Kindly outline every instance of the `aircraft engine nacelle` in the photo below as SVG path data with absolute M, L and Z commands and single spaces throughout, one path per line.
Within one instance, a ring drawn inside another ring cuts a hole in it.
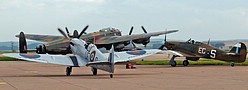
M 186 57 L 187 61 L 188 60 L 196 61 L 200 59 L 199 57 Z
M 139 44 L 147 45 L 150 41 L 150 38 L 145 38 L 143 39 L 133 40 L 134 43 Z
M 119 44 L 115 46 L 115 49 L 121 49 L 125 47 L 125 45 L 123 44 Z
M 39 54 L 45 54 L 46 52 L 46 46 L 44 44 L 40 44 L 38 45 L 37 45 L 36 49 L 36 53 Z

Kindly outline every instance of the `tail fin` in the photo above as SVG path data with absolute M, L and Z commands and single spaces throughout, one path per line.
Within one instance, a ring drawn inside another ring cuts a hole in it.
M 114 46 L 112 44 L 112 47 L 110 51 L 108 59 L 109 63 L 114 64 Z
M 23 32 L 20 32 L 19 39 L 19 52 L 22 53 L 27 53 L 27 45 L 25 36 Z
M 109 54 L 108 60 L 110 64 L 110 72 L 113 73 L 114 71 L 114 63 L 115 65 L 114 58 L 114 47 L 113 44 Z
M 238 62 L 244 62 L 246 60 L 247 52 L 247 48 L 245 44 L 241 42 L 240 42 L 236 44 L 235 44 L 230 51 L 230 53 L 234 53 L 239 56 L 239 58 Z

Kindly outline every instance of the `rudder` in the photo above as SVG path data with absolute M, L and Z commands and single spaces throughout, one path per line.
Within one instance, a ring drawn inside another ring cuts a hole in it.
M 22 53 L 27 53 L 27 45 L 25 36 L 23 32 L 20 32 L 19 39 L 19 52 Z
M 238 62 L 244 62 L 246 60 L 247 52 L 247 48 L 245 44 L 241 42 L 240 42 L 236 44 L 235 44 L 230 51 L 230 53 L 234 53 L 239 56 L 239 58 Z

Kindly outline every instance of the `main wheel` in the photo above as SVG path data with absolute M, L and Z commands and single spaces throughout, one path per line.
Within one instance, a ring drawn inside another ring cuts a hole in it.
M 171 64 L 172 67 L 176 67 L 177 64 L 176 61 L 172 61 L 174 62 L 172 63 Z
M 69 76 L 71 75 L 72 67 L 67 67 L 66 70 L 66 75 Z
M 113 74 L 110 74 L 110 78 L 113 78 Z
M 233 68 L 235 64 L 233 63 L 231 63 L 231 65 Z
M 97 75 L 97 69 L 96 68 L 92 68 L 93 75 Z
M 189 61 L 188 60 L 184 60 L 183 63 L 184 66 L 188 66 L 189 65 Z

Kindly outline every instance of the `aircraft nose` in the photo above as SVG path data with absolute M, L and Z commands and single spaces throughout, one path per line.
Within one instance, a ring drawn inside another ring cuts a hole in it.
M 174 49 L 177 44 L 175 43 L 177 42 L 167 42 L 166 44 L 166 48 L 170 50 Z

